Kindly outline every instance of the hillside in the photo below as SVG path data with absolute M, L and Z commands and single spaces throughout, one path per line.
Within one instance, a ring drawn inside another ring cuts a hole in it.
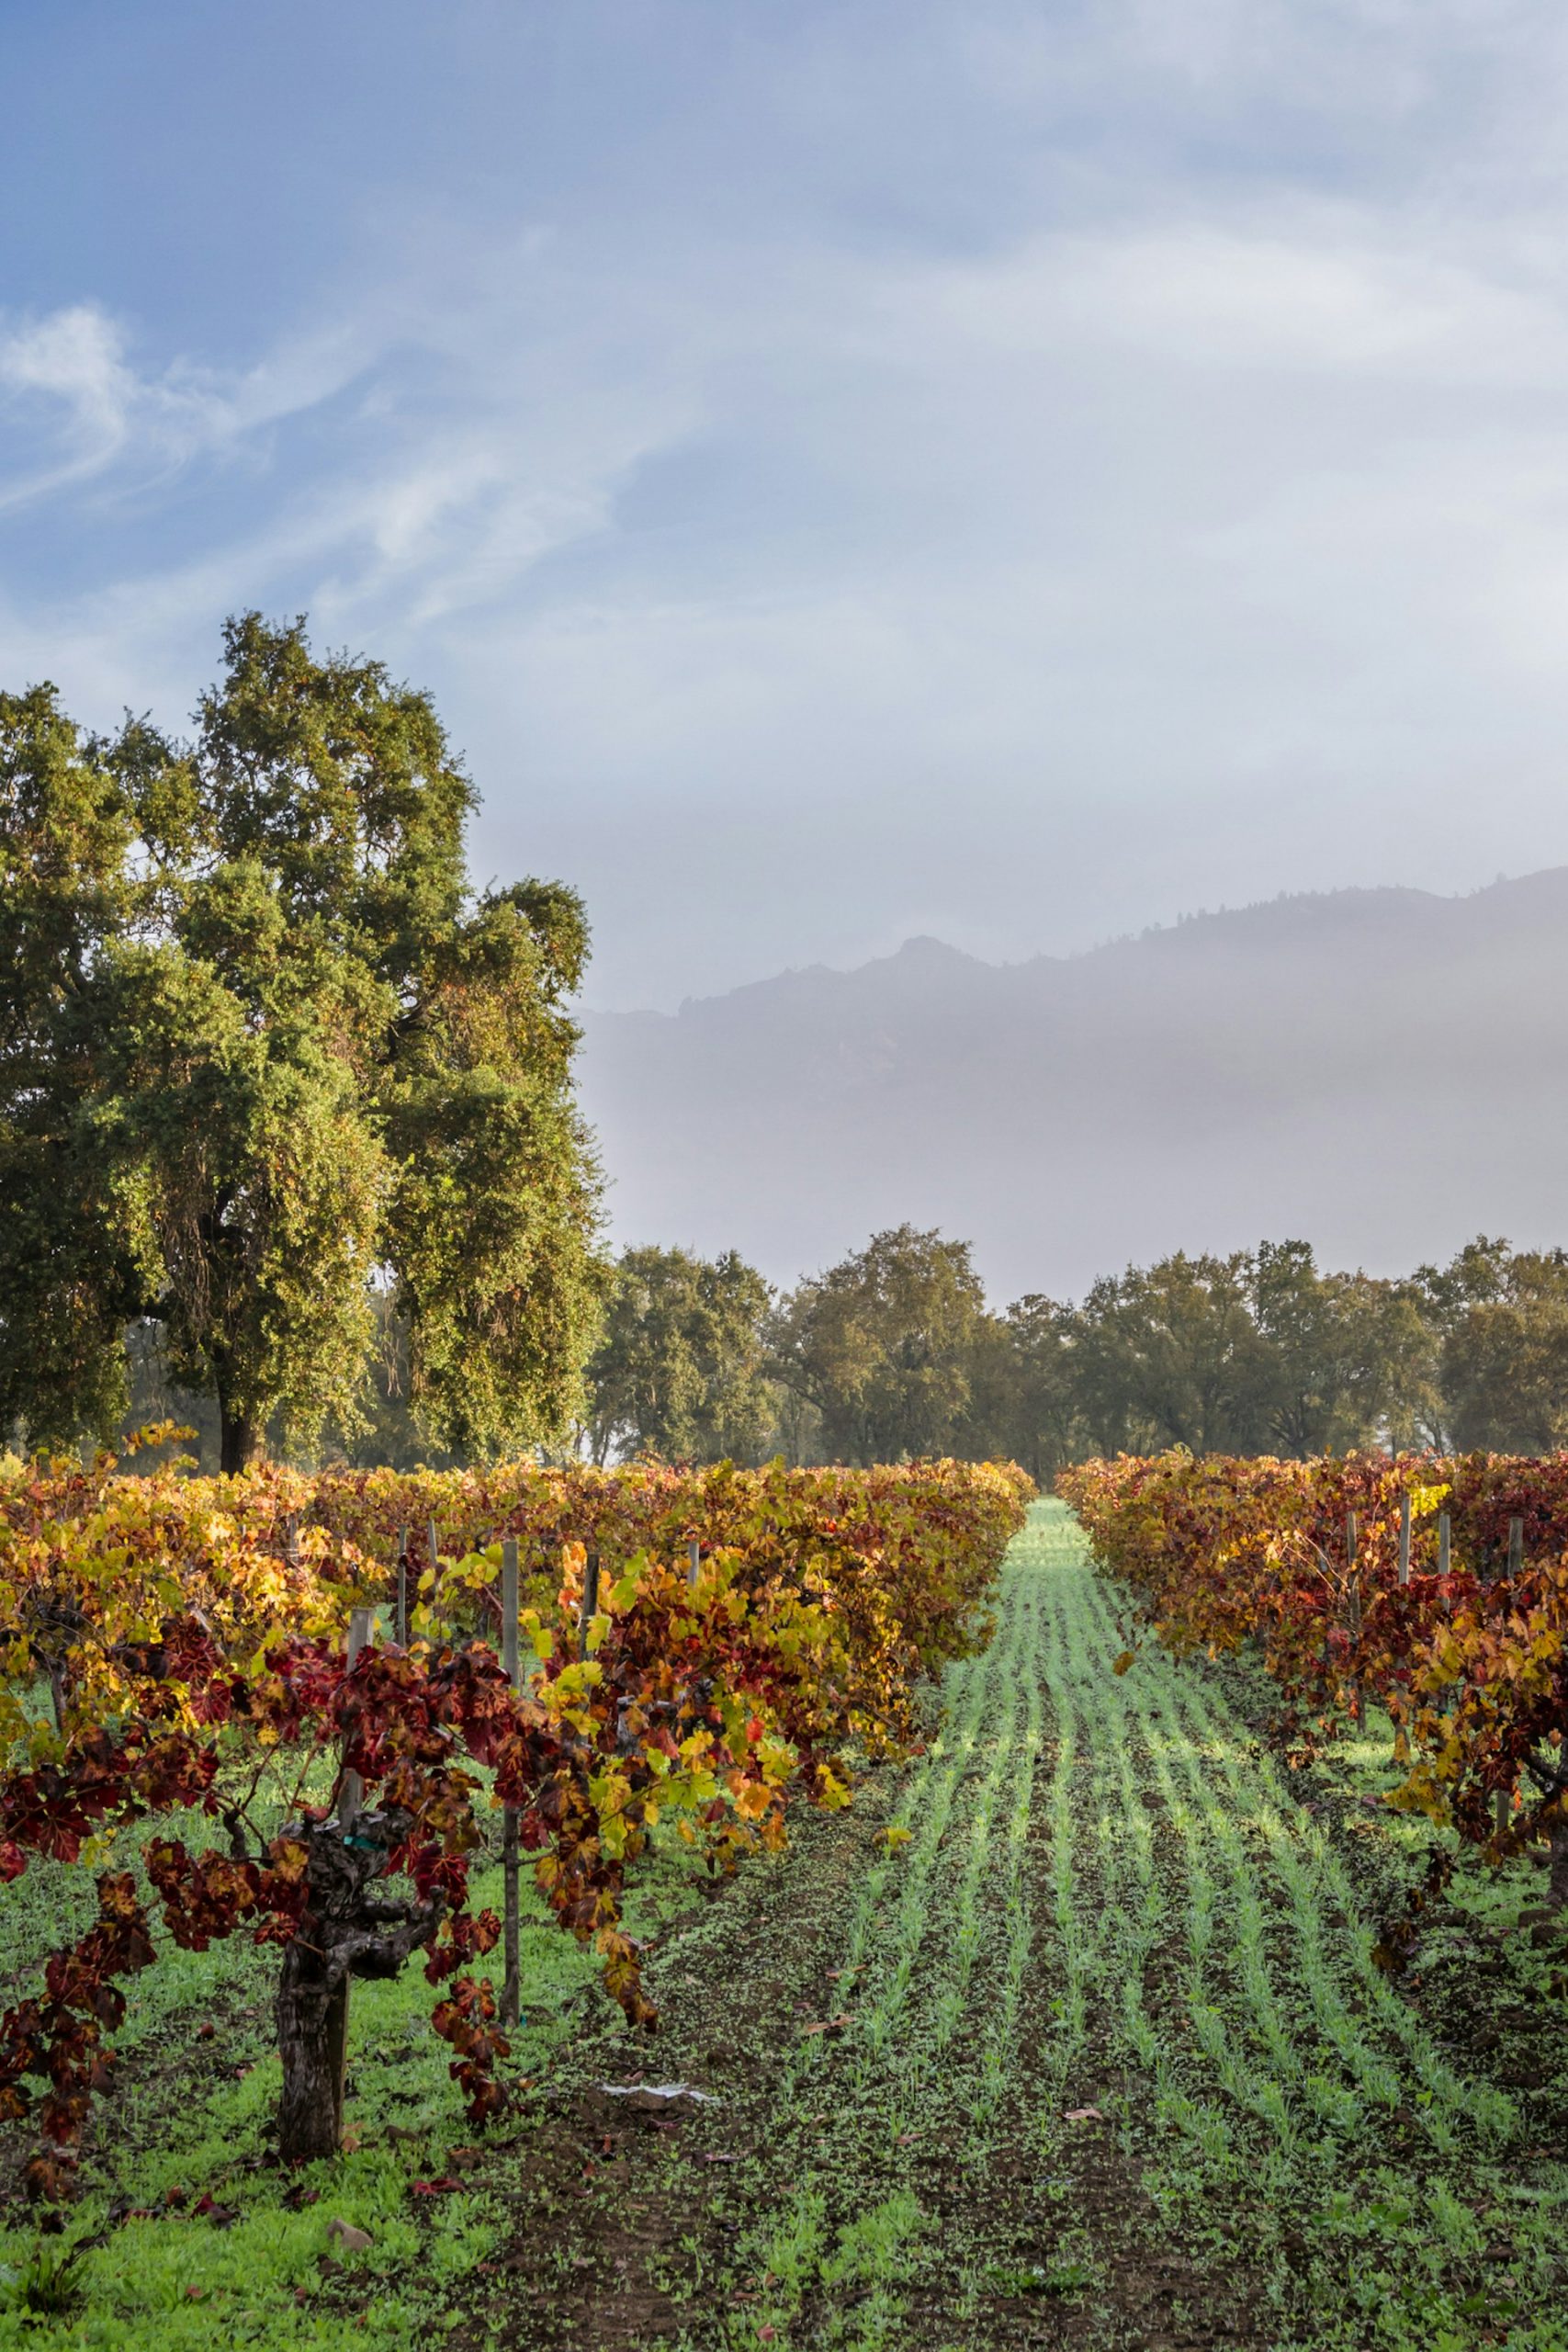
M 1293 898 L 1194 919 L 1082 955 L 997 968 L 926 938 L 854 971 L 798 970 L 666 1013 L 587 1016 L 583 1101 L 601 1135 L 617 1239 L 739 1248 L 781 1282 L 829 1261 L 879 1227 L 908 1219 L 973 1238 L 987 1282 L 1000 1299 L 1034 1288 L 1076 1295 L 1094 1274 L 1179 1247 L 1229 1249 L 1265 1236 L 1309 1236 L 1326 1260 L 1399 1271 L 1483 1229 L 1524 1241 L 1568 1237 L 1568 868 L 1554 869 L 1453 899 L 1394 888 Z

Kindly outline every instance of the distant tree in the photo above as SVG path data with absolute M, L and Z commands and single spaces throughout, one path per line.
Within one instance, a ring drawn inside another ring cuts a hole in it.
M 1446 1268 L 1422 1267 L 1415 1281 L 1441 1340 L 1438 1380 L 1450 1442 L 1461 1448 L 1540 1453 L 1568 1444 L 1568 1253 L 1559 1248 L 1546 1252 L 1514 1251 L 1506 1241 L 1481 1236 L 1460 1251 Z
M 1308 1243 L 1261 1243 L 1252 1262 L 1251 1293 L 1256 1325 L 1266 1352 L 1258 1363 L 1271 1443 L 1283 1454 L 1297 1456 L 1370 1444 L 1385 1430 L 1408 1442 L 1433 1414 L 1435 1359 L 1429 1327 L 1410 1287 L 1357 1273 L 1319 1272 Z
M 1066 1322 L 1074 1395 L 1087 1430 L 1100 1452 L 1184 1444 L 1195 1452 L 1260 1452 L 1269 1439 L 1269 1353 L 1256 1326 L 1250 1295 L 1252 1263 L 1246 1252 L 1222 1258 L 1179 1252 L 1151 1266 L 1097 1281 Z
M 0 936 L 0 1414 L 43 1440 L 107 1425 L 124 1404 L 124 1326 L 148 1320 L 174 1385 L 216 1399 L 223 1467 L 243 1467 L 272 1422 L 299 1434 L 359 1423 L 379 1292 L 406 1334 L 409 1396 L 423 1427 L 441 1443 L 481 1452 L 563 1430 L 577 1408 L 606 1272 L 597 1249 L 598 1171 L 570 1089 L 576 1032 L 565 1010 L 586 957 L 586 923 L 571 891 L 535 881 L 474 896 L 465 868 L 463 831 L 475 798 L 426 697 L 392 683 L 379 663 L 311 656 L 301 623 L 272 628 L 253 613 L 226 625 L 224 679 L 201 702 L 194 741 L 179 744 L 132 720 L 112 743 L 82 737 L 48 687 L 0 702 L 0 844 L 7 904 Z
M 1030 1295 L 1010 1306 L 1005 1316 L 986 1315 L 978 1326 L 971 1363 L 971 1395 L 959 1451 L 975 1458 L 1014 1459 L 1043 1485 L 1048 1485 L 1056 1471 L 1087 1451 L 1073 1381 L 1067 1309 L 1043 1295 Z
M 973 1390 L 976 1350 L 986 1315 L 983 1286 L 971 1263 L 969 1245 L 906 1225 L 874 1236 L 865 1249 L 802 1284 L 782 1303 L 772 1329 L 777 1376 L 816 1408 L 821 1418 L 820 1442 L 826 1457 L 863 1464 L 952 1452 L 964 1446 Z
M 761 1453 L 774 1427 L 775 1399 L 766 1372 L 765 1324 L 773 1295 L 764 1277 L 731 1251 L 711 1262 L 680 1249 L 628 1249 L 617 1263 L 603 1338 L 589 1368 L 589 1437 L 594 1459 L 603 1463 L 615 1452 L 651 1451 L 665 1459 L 752 1461 Z

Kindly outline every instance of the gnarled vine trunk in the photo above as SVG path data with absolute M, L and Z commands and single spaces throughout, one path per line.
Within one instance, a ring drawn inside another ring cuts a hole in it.
M 285 1948 L 276 2009 L 283 2082 L 278 2115 L 278 2153 L 284 2163 L 301 2163 L 337 2153 L 341 2139 L 350 1977 L 386 1977 L 397 1975 L 414 1949 L 427 1939 L 442 1914 L 440 1897 L 424 1904 L 379 1898 L 370 1891 L 409 1826 L 408 1815 L 392 1810 L 355 1815 L 346 1827 L 337 1822 L 292 1824 L 287 1833 L 308 1847 L 307 1905 L 299 1928 Z
M 1549 1902 L 1555 1907 L 1568 1907 L 1568 1820 L 1559 1820 L 1552 1825 L 1550 1834 Z

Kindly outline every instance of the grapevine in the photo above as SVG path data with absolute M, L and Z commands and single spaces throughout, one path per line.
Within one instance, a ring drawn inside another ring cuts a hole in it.
M 144 1839 L 141 1871 L 101 1870 L 94 1924 L 47 1962 L 42 1989 L 0 2017 L 0 2119 L 35 2124 L 44 2143 L 28 2174 L 36 2196 L 62 2196 L 95 2098 L 110 2086 L 126 1983 L 170 1944 L 193 1950 L 238 1933 L 279 1949 L 280 2151 L 289 2160 L 332 2153 L 341 2124 L 340 2018 L 350 1976 L 395 1974 L 417 1951 L 440 1996 L 431 2018 L 476 2125 L 501 2111 L 508 2046 L 481 1962 L 497 1942 L 498 1922 L 470 1904 L 470 1873 L 491 1807 L 511 1807 L 543 1895 L 563 1928 L 595 1950 L 607 1990 L 635 2023 L 653 2023 L 636 1945 L 621 1925 L 626 1881 L 663 1818 L 720 1867 L 783 1839 L 787 1801 L 848 1802 L 844 1748 L 896 1755 L 912 1744 L 917 1679 L 986 1638 L 985 1591 L 1022 1512 L 1020 1475 L 953 1464 L 869 1473 L 506 1472 L 485 1479 L 308 1478 L 274 1469 L 209 1482 L 167 1468 L 141 1478 L 105 1456 L 90 1466 L 37 1462 L 12 1475 L 0 1497 L 1 1877 L 17 1878 L 38 1855 L 73 1862 L 160 1816 L 186 1816 Z M 386 1600 L 415 1507 L 440 1502 L 450 1547 L 420 1567 L 406 1640 L 377 1639 L 351 1663 L 343 1636 L 348 1610 Z M 530 1677 L 513 1688 L 491 1641 L 501 1532 L 526 1544 Z M 615 1549 L 595 1614 L 584 1615 L 588 1544 Z

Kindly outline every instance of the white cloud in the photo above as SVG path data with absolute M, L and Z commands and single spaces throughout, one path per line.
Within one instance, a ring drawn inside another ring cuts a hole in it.
M 13 412 L 42 413 L 43 437 L 51 453 L 0 484 L 0 506 L 51 493 L 100 471 L 123 449 L 141 388 L 124 361 L 122 332 L 97 307 L 77 304 L 0 334 L 0 390 Z
M 1365 212 L 1340 205 L 1291 209 L 1291 219 L 1272 226 L 1249 206 L 1247 222 L 1197 218 L 1036 239 L 995 261 L 909 280 L 910 308 L 929 322 L 933 312 L 972 346 L 1040 355 L 1089 343 L 1130 345 L 1169 364 L 1480 385 L 1560 386 L 1568 380 L 1568 315 L 1556 269 L 1531 285 L 1448 256 L 1425 223 L 1396 240 Z

